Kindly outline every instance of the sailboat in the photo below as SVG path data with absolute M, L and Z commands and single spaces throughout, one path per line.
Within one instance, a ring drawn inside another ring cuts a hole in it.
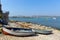
M 56 17 L 53 17 L 54 20 L 56 20 Z

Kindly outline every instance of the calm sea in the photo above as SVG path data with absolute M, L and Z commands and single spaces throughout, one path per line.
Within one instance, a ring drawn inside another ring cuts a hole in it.
M 60 17 L 45 17 L 33 18 L 24 18 L 20 17 L 22 18 L 8 18 L 11 20 L 21 21 L 26 22 L 30 22 L 43 25 L 50 27 L 51 27 L 55 28 L 60 29 Z

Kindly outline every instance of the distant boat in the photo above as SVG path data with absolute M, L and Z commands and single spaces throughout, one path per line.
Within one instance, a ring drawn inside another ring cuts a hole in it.
M 56 20 L 56 17 L 53 17 L 54 20 Z

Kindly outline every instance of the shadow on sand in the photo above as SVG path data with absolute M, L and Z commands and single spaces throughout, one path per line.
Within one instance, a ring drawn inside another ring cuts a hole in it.
M 31 37 L 38 36 L 37 33 L 36 35 L 32 35 L 22 36 L 13 35 L 9 35 L 9 36 L 20 37 Z
M 52 33 L 44 34 L 40 33 L 38 34 L 45 35 L 50 35 L 54 33 Z

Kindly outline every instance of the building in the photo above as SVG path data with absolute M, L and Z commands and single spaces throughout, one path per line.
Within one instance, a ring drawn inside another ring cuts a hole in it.
M 3 13 L 2 8 L 1 0 L 0 1 L 0 19 L 4 20 L 4 22 L 8 24 L 9 18 L 9 12 L 7 12 Z

